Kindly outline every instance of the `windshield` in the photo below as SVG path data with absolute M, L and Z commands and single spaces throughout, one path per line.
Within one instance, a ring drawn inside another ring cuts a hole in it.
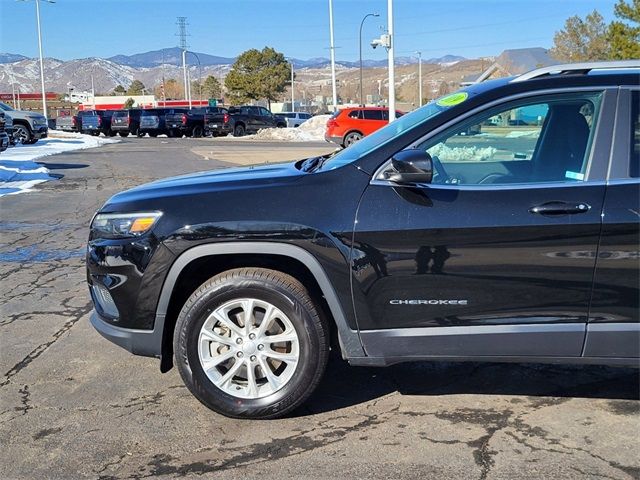
M 8 105 L 2 102 L 0 102 L 0 109 L 6 111 L 13 111 L 14 109 Z
M 335 169 L 357 160 L 370 152 L 374 149 L 388 142 L 403 133 L 416 127 L 440 113 L 465 100 L 469 96 L 467 92 L 460 91 L 456 93 L 448 95 L 432 101 L 425 105 L 397 119 L 391 123 L 372 134 L 367 136 L 361 140 L 327 159 L 323 166 L 326 169 Z

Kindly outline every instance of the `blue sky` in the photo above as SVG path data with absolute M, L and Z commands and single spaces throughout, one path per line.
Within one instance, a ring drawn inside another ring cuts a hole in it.
M 175 18 L 181 15 L 188 17 L 190 50 L 232 58 L 246 49 L 272 46 L 286 55 L 303 59 L 329 56 L 328 0 L 57 0 L 55 4 L 41 3 L 45 55 L 65 60 L 94 56 L 107 57 L 118 54 L 133 54 L 177 45 Z M 421 50 L 424 58 L 453 54 L 471 57 L 499 54 L 503 49 L 552 45 L 553 34 L 562 27 L 567 17 L 574 15 L 584 16 L 595 8 L 609 21 L 613 18 L 613 0 L 394 0 L 396 56 L 411 56 L 414 51 Z M 367 19 L 363 32 L 364 58 L 384 59 L 384 51 L 370 49 L 368 42 L 381 34 L 381 27 L 386 26 L 387 0 L 334 0 L 334 18 L 336 58 L 351 61 L 358 59 L 358 30 L 361 19 L 366 13 L 377 12 L 381 17 Z M 0 0 L 0 51 L 36 56 L 35 7 L 33 1 Z

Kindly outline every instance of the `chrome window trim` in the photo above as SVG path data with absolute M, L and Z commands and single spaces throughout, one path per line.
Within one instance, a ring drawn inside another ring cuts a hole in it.
M 602 91 L 604 105 L 607 92 L 617 93 L 620 86 L 616 85 L 600 85 L 602 86 L 574 87 L 547 89 L 520 93 L 501 98 L 474 108 L 436 128 L 404 147 L 401 151 L 412 149 L 438 135 L 452 126 L 465 120 L 470 117 L 495 106 L 524 98 L 555 94 Z M 591 185 L 604 184 L 601 180 L 588 181 L 572 183 L 556 182 L 498 185 L 424 184 L 431 188 L 451 188 L 459 190 L 494 190 L 500 187 L 506 187 L 506 189 L 529 188 L 542 188 L 546 186 Z M 378 178 L 391 162 L 390 157 L 376 169 L 370 181 L 370 185 L 386 186 L 406 188 L 421 188 L 415 186 L 401 185 Z M 592 143 L 587 166 L 587 175 L 589 175 L 595 149 Z M 597 130 L 602 123 L 601 119 L 604 109 L 600 107 Z M 614 98 L 613 102 L 615 107 L 618 103 Z

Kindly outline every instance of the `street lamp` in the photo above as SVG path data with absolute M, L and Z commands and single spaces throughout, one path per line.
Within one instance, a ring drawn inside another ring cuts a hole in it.
M 419 60 L 418 65 L 418 80 L 419 88 L 418 86 L 419 103 L 419 107 L 421 107 L 423 103 L 422 81 L 422 66 L 421 55 L 421 51 L 417 51 L 418 59 Z
M 362 33 L 363 25 L 366 19 L 371 16 L 374 17 L 379 17 L 379 13 L 370 13 L 365 15 L 361 22 L 360 26 L 359 35 L 359 44 L 360 60 L 359 64 L 360 68 L 360 105 L 364 107 L 363 92 L 363 71 L 362 48 Z
M 43 114 L 48 120 L 48 116 L 46 102 L 46 95 L 45 91 L 44 72 L 43 56 L 42 41 L 41 29 L 40 16 L 40 8 L 39 4 L 41 0 L 35 0 L 38 37 L 39 55 L 40 70 L 41 82 L 42 98 L 43 106 Z M 55 0 L 42 0 L 48 3 L 55 3 Z
M 187 52 L 191 54 L 197 59 L 198 63 L 199 71 L 199 100 L 201 104 L 202 102 L 202 66 L 199 57 L 196 53 L 189 51 Z M 189 103 L 191 109 L 191 101 L 190 82 L 189 84 Z
M 294 92 L 294 67 L 293 58 L 288 58 L 289 62 L 291 65 L 291 112 L 295 112 L 295 106 L 294 108 L 295 103 Z

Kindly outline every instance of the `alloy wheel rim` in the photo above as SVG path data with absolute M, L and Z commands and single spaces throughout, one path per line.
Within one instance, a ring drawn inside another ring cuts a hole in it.
M 300 352 L 299 339 L 293 323 L 283 312 L 271 303 L 254 298 L 240 298 L 228 302 L 218 307 L 211 313 L 202 326 L 198 338 L 198 352 L 200 364 L 209 380 L 218 388 L 231 396 L 247 399 L 263 398 L 280 390 L 291 380 L 298 364 Z
M 20 143 L 24 143 L 28 138 L 28 134 L 25 128 L 23 127 L 15 127 L 15 132 L 14 136 Z

